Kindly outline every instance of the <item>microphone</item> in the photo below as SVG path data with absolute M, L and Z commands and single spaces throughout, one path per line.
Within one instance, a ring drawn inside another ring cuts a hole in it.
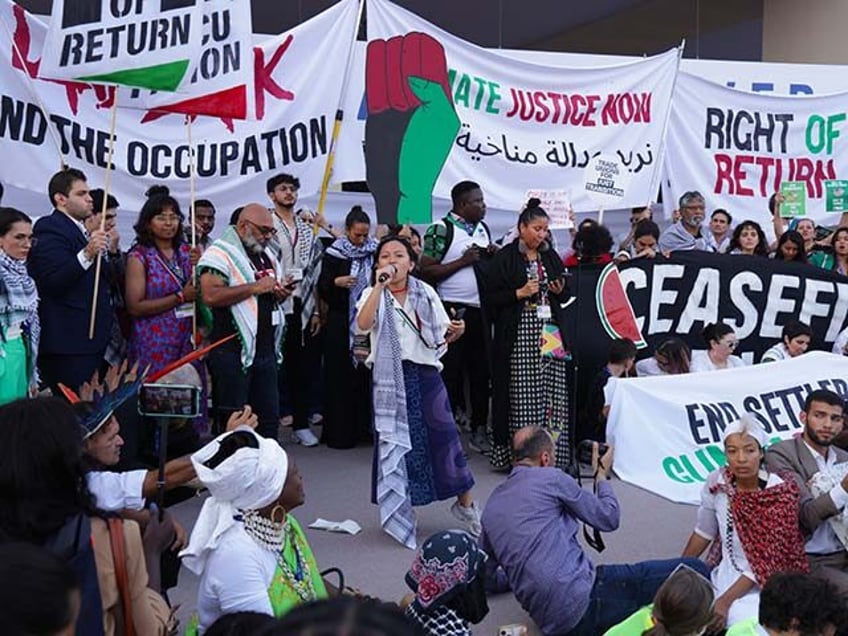
M 391 274 L 383 272 L 378 276 L 377 280 L 380 284 L 384 284 L 389 281 L 394 274 L 397 273 L 397 268 L 393 265 L 389 265 L 393 270 Z

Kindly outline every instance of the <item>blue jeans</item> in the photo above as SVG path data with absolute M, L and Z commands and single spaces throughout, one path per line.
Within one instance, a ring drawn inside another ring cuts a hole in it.
M 618 565 L 601 565 L 596 567 L 596 578 L 590 594 L 590 603 L 581 621 L 567 636 L 596 636 L 621 622 L 643 607 L 651 603 L 659 587 L 681 562 L 708 578 L 709 570 L 705 563 L 696 558 L 675 558 L 677 559 L 647 561 L 634 564 Z
M 243 408 L 248 403 L 258 418 L 257 433 L 272 439 L 277 439 L 279 402 L 277 380 L 277 363 L 273 352 L 257 352 L 252 365 L 245 372 L 242 368 L 239 348 L 220 347 L 209 353 L 207 361 L 213 380 L 213 401 L 216 412 L 217 433 L 223 432 L 230 414 Z

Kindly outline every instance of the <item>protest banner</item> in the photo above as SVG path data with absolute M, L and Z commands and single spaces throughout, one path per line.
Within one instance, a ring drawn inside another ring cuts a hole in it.
M 164 91 L 177 91 L 189 78 L 188 70 L 192 60 L 200 56 L 202 35 L 203 3 L 197 0 L 94 0 L 86 2 L 70 0 L 54 0 L 48 34 L 43 50 L 41 76 L 47 78 L 125 85 Z
M 270 173 L 289 172 L 299 176 L 303 196 L 319 192 L 332 126 L 357 9 L 357 0 L 343 0 L 314 18 L 253 48 L 251 68 L 254 75 L 254 109 L 249 120 L 201 118 L 193 124 L 198 195 L 211 200 L 221 209 L 229 211 L 249 200 L 265 200 L 265 183 Z M 0 19 L 13 38 L 0 48 L 0 138 L 7 160 L 0 164 L 0 182 L 24 189 L 43 193 L 47 179 L 57 170 L 61 151 L 68 164 L 85 171 L 93 188 L 103 183 L 109 133 L 103 109 L 111 107 L 115 92 L 102 85 L 43 79 L 40 73 L 41 53 L 47 26 L 9 0 L 0 0 Z M 139 210 L 144 201 L 143 192 L 152 183 L 165 181 L 180 202 L 189 201 L 190 155 L 182 117 L 175 115 L 146 121 L 145 112 L 119 108 L 111 190 L 127 210 Z
M 843 132 L 846 126 L 845 93 L 822 96 L 786 97 L 737 91 L 681 72 L 676 83 L 667 138 L 666 177 L 669 194 L 665 203 L 667 210 L 676 206 L 678 196 L 688 190 L 698 190 L 704 194 L 708 210 L 725 207 L 737 220 L 750 219 L 760 222 L 767 234 L 771 232 L 771 216 L 768 209 L 768 199 L 784 181 L 804 181 L 807 193 L 806 214 L 822 223 L 837 223 L 840 217 L 825 212 L 825 181 L 841 178 L 848 169 L 848 142 Z
M 254 57 L 250 1 L 237 2 L 226 0 L 205 0 L 202 4 L 202 34 L 199 54 L 188 61 L 187 80 L 176 94 L 135 90 L 119 97 L 119 106 L 154 111 L 145 115 L 145 121 L 150 121 L 167 113 L 179 113 L 237 119 L 255 118 L 254 91 Z
M 669 260 L 662 257 L 634 259 L 621 265 L 617 270 L 591 263 L 569 269 L 568 287 L 575 300 L 566 307 L 567 328 L 563 335 L 579 367 L 573 407 L 576 419 L 593 378 L 606 362 L 613 339 L 627 337 L 643 348 L 638 357 L 650 356 L 660 343 L 670 337 L 682 339 L 693 350 L 707 349 L 700 333 L 708 323 L 725 322 L 735 330 L 739 343 L 735 353 L 749 363 L 758 362 L 764 351 L 780 340 L 783 324 L 794 318 L 810 325 L 814 333 L 811 348 L 829 351 L 840 332 L 848 326 L 848 280 L 836 273 L 801 263 L 787 263 L 767 258 L 677 251 Z M 635 317 L 635 325 L 628 321 L 630 306 Z M 620 301 L 622 293 L 629 302 L 629 308 Z
M 725 427 L 745 413 L 751 413 L 762 425 L 771 443 L 790 438 L 804 430 L 799 417 L 806 396 L 815 389 L 830 389 L 848 399 L 848 357 L 816 351 L 788 360 L 749 367 L 692 374 L 623 379 L 611 378 L 606 390 L 607 402 L 610 406 L 607 428 L 608 439 L 615 445 L 615 472 L 621 479 L 676 502 L 699 504 L 701 490 L 708 474 L 727 463 L 720 438 Z
M 567 68 L 536 65 L 511 59 L 465 42 L 386 0 L 369 1 L 368 24 L 369 52 L 366 62 L 366 93 L 392 93 L 377 102 L 367 99 L 368 115 L 365 133 L 365 157 L 369 184 L 375 183 L 374 170 L 404 194 L 412 190 L 447 198 L 453 184 L 466 178 L 485 184 L 486 201 L 497 207 L 514 206 L 517 198 L 528 189 L 571 190 L 576 211 L 597 209 L 584 188 L 584 169 L 597 155 L 615 156 L 632 178 L 619 206 L 646 205 L 656 191 L 663 134 L 678 61 L 678 49 L 633 62 L 599 68 Z M 385 145 L 378 122 L 390 118 L 399 121 L 396 143 Z M 415 170 L 405 168 L 407 143 L 416 140 L 427 151 L 414 154 Z M 433 75 L 433 59 L 446 59 L 447 76 Z M 381 59 L 371 53 L 377 43 L 385 43 Z M 417 64 L 407 58 L 425 50 L 428 54 Z M 428 80 L 425 87 L 415 88 L 415 77 Z M 382 78 L 382 84 L 367 81 L 369 77 Z M 421 90 L 443 88 L 425 96 Z M 381 196 L 377 196 L 378 217 L 381 212 Z

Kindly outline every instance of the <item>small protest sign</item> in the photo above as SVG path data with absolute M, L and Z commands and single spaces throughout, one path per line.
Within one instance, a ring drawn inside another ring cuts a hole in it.
M 806 215 L 806 183 L 802 181 L 785 181 L 781 183 L 780 192 L 784 199 L 780 206 L 780 216 L 785 218 L 796 217 L 802 217 Z
M 826 212 L 844 212 L 848 211 L 848 180 L 828 180 L 824 182 L 826 194 Z
M 571 207 L 570 194 L 568 190 L 554 190 L 532 189 L 526 191 L 524 198 L 525 202 L 532 198 L 538 198 L 540 201 L 540 206 L 549 214 L 549 229 L 570 229 L 575 226 L 569 215 Z

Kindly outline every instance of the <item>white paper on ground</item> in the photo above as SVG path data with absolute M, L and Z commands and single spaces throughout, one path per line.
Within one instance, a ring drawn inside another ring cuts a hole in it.
M 331 521 L 319 518 L 308 526 L 311 528 L 325 530 L 333 532 L 341 532 L 356 535 L 361 531 L 361 526 L 356 522 L 349 519 L 340 522 L 336 521 Z

